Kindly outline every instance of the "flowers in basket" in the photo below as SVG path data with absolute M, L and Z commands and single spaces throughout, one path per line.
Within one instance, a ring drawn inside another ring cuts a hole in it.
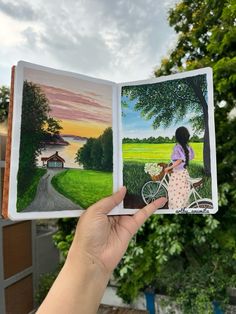
M 163 167 L 156 163 L 146 163 L 144 167 L 145 174 L 146 173 L 147 173 L 151 176 L 153 180 L 160 180 L 160 175 L 161 175 L 163 171 Z

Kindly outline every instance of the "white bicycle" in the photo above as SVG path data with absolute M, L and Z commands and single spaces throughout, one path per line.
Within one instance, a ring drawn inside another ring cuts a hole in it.
M 163 178 L 160 180 L 154 181 L 156 180 L 149 181 L 144 184 L 141 191 L 142 198 L 146 205 L 161 197 L 166 197 L 168 200 L 168 192 L 169 174 L 164 174 Z M 213 204 L 211 199 L 206 198 L 202 198 L 198 192 L 197 192 L 196 188 L 199 188 L 203 183 L 203 179 L 201 178 L 189 178 L 190 187 L 189 200 L 192 195 L 194 200 L 189 206 L 188 204 L 188 208 L 198 208 L 213 209 Z

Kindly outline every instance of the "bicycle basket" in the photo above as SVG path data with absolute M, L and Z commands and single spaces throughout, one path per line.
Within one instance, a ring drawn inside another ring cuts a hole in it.
M 165 174 L 164 169 L 169 165 L 165 163 L 158 163 L 157 165 L 161 166 L 162 168 L 162 172 L 161 170 L 160 174 L 151 176 L 151 179 L 154 181 L 161 181 L 163 178 Z

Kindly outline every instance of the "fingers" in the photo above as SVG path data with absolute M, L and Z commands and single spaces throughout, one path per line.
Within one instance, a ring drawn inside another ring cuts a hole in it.
M 115 207 L 121 203 L 125 196 L 126 192 L 126 187 L 122 187 L 115 193 L 109 197 L 104 198 L 93 205 L 89 208 L 88 209 L 91 213 L 91 211 L 95 211 L 100 213 L 107 214 Z
M 136 232 L 141 225 L 154 213 L 156 209 L 163 207 L 167 201 L 167 198 L 163 197 L 160 198 L 149 204 L 135 213 L 133 217 L 136 223 L 137 229 L 135 232 Z

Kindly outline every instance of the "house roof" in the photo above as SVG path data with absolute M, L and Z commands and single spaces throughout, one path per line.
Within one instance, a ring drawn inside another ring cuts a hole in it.
M 61 157 L 59 156 L 57 150 L 56 153 L 52 155 L 49 157 L 43 157 L 42 156 L 41 161 L 58 161 L 65 162 L 65 160 Z

